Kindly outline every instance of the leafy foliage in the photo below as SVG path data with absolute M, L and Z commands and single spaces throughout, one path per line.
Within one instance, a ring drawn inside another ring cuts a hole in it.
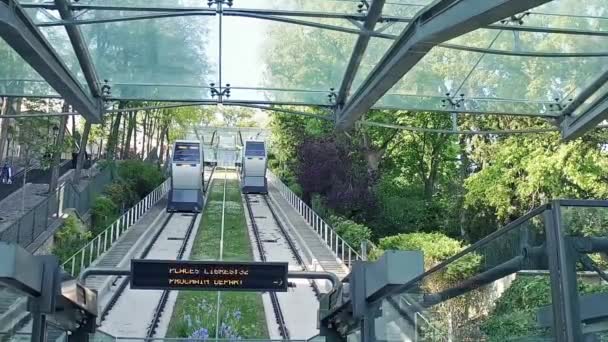
M 598 147 L 597 142 L 591 137 L 567 143 L 560 143 L 558 135 L 543 135 L 545 136 L 510 137 L 494 144 L 484 144 L 479 151 L 492 156 L 480 171 L 472 175 L 466 182 L 467 193 L 466 198 L 467 205 L 488 205 L 496 209 L 497 216 L 503 220 L 513 219 L 540 204 L 554 198 L 606 198 L 608 194 L 608 184 L 605 180 L 608 169 L 608 152 Z
M 547 332 L 543 329 L 538 327 L 536 320 L 536 314 L 539 308 L 546 306 L 551 304 L 551 290 L 549 277 L 543 276 L 535 276 L 531 277 L 523 276 L 519 276 L 512 283 L 505 293 L 497 300 L 496 305 L 490 316 L 482 323 L 481 328 L 488 337 L 490 341 L 503 341 L 517 337 L 524 337 L 541 335 Z M 582 295 L 608 291 L 608 286 L 588 284 L 583 281 L 578 281 L 578 293 Z
M 100 196 L 95 199 L 91 209 L 91 214 L 92 226 L 91 230 L 95 236 L 100 233 L 116 220 L 119 216 L 119 209 L 115 203 L 109 198 L 105 196 Z
M 424 255 L 425 269 L 429 269 L 461 251 L 463 248 L 462 243 L 443 234 L 437 233 L 418 233 L 400 234 L 380 239 L 378 246 L 379 250 L 399 250 L 422 251 Z M 442 278 L 448 281 L 453 281 L 466 278 L 474 274 L 479 268 L 482 257 L 473 253 L 469 253 L 458 259 L 447 266 L 442 272 Z
M 55 233 L 52 254 L 58 257 L 61 263 L 67 261 L 73 254 L 77 252 L 89 241 L 92 236 L 91 232 L 86 231 L 83 223 L 74 215 L 69 215 L 64 221 L 62 227 Z
M 139 160 L 126 160 L 118 164 L 118 174 L 122 180 L 132 188 L 139 198 L 143 198 L 163 182 L 164 178 L 160 170 L 153 165 Z
M 108 185 L 104 189 L 104 195 L 114 203 L 118 208 L 123 209 L 132 207 L 140 199 L 137 193 L 133 189 L 130 183 L 122 180 L 118 180 Z
M 368 173 L 357 145 L 346 139 L 338 139 L 330 136 L 326 138 L 315 138 L 307 139 L 299 146 L 297 155 L 299 167 L 297 171 L 298 182 L 302 187 L 304 201 L 311 204 L 312 194 L 322 194 L 326 199 L 326 205 L 337 213 L 361 220 L 365 219 L 365 212 L 373 208 L 374 202 L 372 188 L 373 180 Z
M 335 230 L 337 234 L 341 236 L 350 246 L 356 250 L 359 250 L 362 242 L 369 240 L 371 237 L 371 230 L 367 227 L 345 218 L 336 216 L 332 216 L 330 220 L 331 224 Z

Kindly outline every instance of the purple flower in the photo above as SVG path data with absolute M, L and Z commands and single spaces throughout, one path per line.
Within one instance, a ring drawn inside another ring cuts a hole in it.
M 193 339 L 195 339 L 195 341 L 204 341 L 208 340 L 209 336 L 208 330 L 206 328 L 202 328 L 198 330 L 197 330 L 191 334 L 190 338 Z

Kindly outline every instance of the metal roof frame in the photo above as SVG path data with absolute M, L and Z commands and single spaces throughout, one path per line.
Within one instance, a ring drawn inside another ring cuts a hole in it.
M 101 116 L 103 105 L 101 98 L 94 97 L 85 90 L 35 25 L 21 6 L 13 0 L 0 0 L 0 36 L 35 70 L 71 105 L 82 115 L 92 122 L 97 123 L 101 122 Z
M 451 39 L 480 28 L 521 32 L 608 37 L 608 31 L 514 25 L 498 21 L 551 1 L 543 0 L 438 0 L 423 9 L 414 18 L 382 14 L 385 0 L 365 1 L 365 13 L 333 13 L 318 11 L 251 9 L 224 7 L 219 11 L 213 8 L 194 7 L 93 5 L 74 3 L 69 0 L 56 0 L 44 3 L 20 3 L 15 0 L 0 0 L 0 36 L 64 98 L 80 113 L 94 122 L 99 122 L 104 111 L 103 100 L 152 100 L 105 96 L 100 88 L 100 82 L 79 25 L 183 16 L 234 16 L 268 20 L 348 33 L 358 35 L 334 102 L 326 104 L 292 101 L 250 101 L 222 99 L 205 100 L 197 99 L 177 100 L 186 103 L 240 105 L 271 110 L 270 105 L 336 107 L 336 128 L 349 129 L 368 109 L 409 109 L 374 104 L 434 47 L 439 47 L 487 54 L 528 57 L 606 57 L 608 52 L 556 52 L 510 51 L 444 43 Z M 522 113 L 484 112 L 485 114 L 534 116 L 556 119 L 560 122 L 564 139 L 576 138 L 593 126 L 608 118 L 608 95 L 596 93 L 608 82 L 608 71 L 600 76 L 567 105 L 554 114 L 546 113 Z M 89 89 L 80 84 L 36 26 L 64 26 Z M 349 99 L 351 88 L 368 45 L 372 37 L 396 40 L 363 83 Z M 147 13 L 116 17 L 82 20 L 72 14 L 84 10 L 121 11 Z M 23 8 L 37 8 L 58 11 L 62 19 L 35 24 Z M 385 28 L 395 23 L 408 23 L 406 29 L 399 35 L 384 33 Z M 342 19 L 351 23 L 352 27 L 335 25 L 312 21 L 311 19 Z M 584 105 L 589 107 L 577 116 L 572 115 Z M 176 102 L 176 99 L 153 99 L 158 102 Z M 377 29 L 378 22 L 388 23 Z M 524 100 L 513 100 L 512 103 L 524 103 Z M 592 97 L 598 97 L 590 104 Z M 472 111 L 462 110 L 466 114 Z
M 430 51 L 433 46 L 536 6 L 541 5 L 551 0 L 486 0 L 482 2 L 474 0 L 441 0 L 420 12 L 414 20 L 404 31 L 383 57 L 352 97 L 338 111 L 336 124 L 338 129 L 348 129 L 386 93 L 415 65 Z

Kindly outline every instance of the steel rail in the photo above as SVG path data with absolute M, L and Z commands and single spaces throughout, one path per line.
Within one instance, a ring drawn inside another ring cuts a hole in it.
M 130 270 L 128 274 L 120 273 L 115 274 L 119 276 L 125 276 L 119 285 L 117 289 L 112 295 L 109 301 L 101 311 L 98 317 L 99 317 L 98 324 L 104 321 L 107 315 L 112 309 L 117 302 L 121 295 L 124 291 L 129 283 L 130 277 Z M 167 216 L 160 229 L 157 230 L 151 240 L 146 246 L 140 255 L 140 259 L 145 259 L 158 239 L 173 217 L 173 212 Z M 88 276 L 92 275 L 93 270 L 86 270 L 81 274 L 80 279 L 84 282 Z M 114 281 L 113 286 L 117 281 L 121 278 L 118 278 Z M 121 270 L 116 269 L 117 272 Z
M 160 322 L 161 317 L 165 309 L 170 292 L 170 290 L 163 290 L 157 306 L 154 311 L 153 317 L 149 326 L 148 327 L 146 335 L 146 339 L 150 339 L 154 337 L 157 328 Z M 182 260 L 184 257 L 184 255 L 197 219 L 199 214 L 193 214 L 187 230 L 184 237 L 183 241 L 178 252 L 176 260 Z
M 273 309 L 279 329 L 281 336 L 286 340 L 290 339 L 284 316 L 278 300 L 277 294 L 274 292 L 269 292 L 270 297 Z M 251 206 L 249 196 L 245 195 L 245 200 L 247 209 L 255 239 L 255 242 L 258 249 L 260 259 L 262 262 L 266 262 L 265 250 L 260 236 L 258 227 Z

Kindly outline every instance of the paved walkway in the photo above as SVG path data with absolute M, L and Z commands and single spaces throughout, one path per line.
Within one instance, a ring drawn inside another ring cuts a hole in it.
M 26 183 L 26 186 L 19 189 L 0 201 L 0 231 L 4 230 L 4 228 L 9 227 L 26 213 L 41 203 L 47 198 L 48 193 L 48 184 L 38 184 Z M 61 184 L 71 180 L 73 174 L 73 170 L 71 170 L 59 178 L 58 184 Z M 84 187 L 89 181 L 87 177 L 81 180 L 80 188 Z M 91 171 L 92 173 L 98 171 Z
M 331 272 L 342 278 L 347 275 L 347 270 L 343 264 L 339 262 L 333 253 L 314 230 L 294 208 L 284 199 L 279 190 L 269 183 L 269 194 L 277 211 L 279 217 L 291 231 L 292 236 L 295 235 L 295 240 L 300 246 L 305 260 L 307 259 L 308 265 L 312 264 L 312 258 L 316 260 L 324 271 Z

